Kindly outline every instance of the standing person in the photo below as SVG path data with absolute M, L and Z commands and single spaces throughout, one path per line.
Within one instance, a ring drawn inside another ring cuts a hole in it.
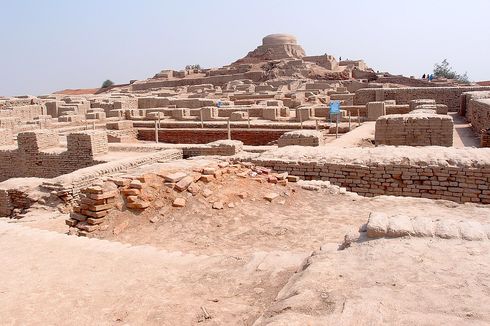
M 422 79 L 425 79 L 426 78 L 426 74 L 424 73 L 422 77 Z
M 431 83 L 433 79 L 433 75 L 431 73 L 429 76 L 429 80 Z

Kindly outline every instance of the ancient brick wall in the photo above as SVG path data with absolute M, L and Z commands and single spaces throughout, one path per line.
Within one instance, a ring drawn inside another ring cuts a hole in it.
M 204 129 L 159 129 L 159 141 L 168 143 L 179 144 L 204 144 L 219 140 L 227 139 L 228 136 L 227 129 Z M 265 145 L 277 140 L 281 135 L 290 130 L 286 129 L 235 129 L 231 128 L 231 138 L 242 142 L 246 145 Z M 155 133 L 154 129 L 138 129 L 138 139 L 146 141 L 155 141 Z
M 14 150 L 6 150 L 0 151 L 0 181 L 15 177 L 31 177 L 52 178 L 64 174 L 72 172 L 78 169 L 101 163 L 101 161 L 96 160 L 94 156 L 107 152 L 107 137 L 105 132 L 101 131 L 91 131 L 79 132 L 67 137 L 67 151 L 51 150 L 58 145 L 58 136 L 55 132 L 48 130 L 39 130 L 39 131 L 20 133 L 18 136 L 18 148 Z
M 443 104 L 447 105 L 450 111 L 456 111 L 460 106 L 460 97 L 463 92 L 486 90 L 490 90 L 490 87 L 474 86 L 469 87 L 426 87 L 404 88 L 366 88 L 357 90 L 354 97 L 354 104 L 357 105 L 367 104 L 369 102 L 389 100 L 395 100 L 397 104 L 408 104 L 410 100 L 421 99 L 434 99 L 439 104 Z
M 259 165 L 269 167 L 278 172 L 287 172 L 307 180 L 325 180 L 363 196 L 390 195 L 428 198 L 449 200 L 460 203 L 467 202 L 490 204 L 490 162 L 479 167 L 467 166 L 456 167 L 427 165 L 420 162 L 412 165 L 394 164 L 370 164 L 366 165 L 353 163 L 345 164 L 331 163 L 323 161 L 312 161 L 306 162 L 283 160 L 272 160 L 256 159 L 252 161 Z
M 168 150 L 163 150 L 156 153 L 151 153 L 143 154 L 128 158 L 116 161 L 103 163 L 87 167 L 68 174 L 62 175 L 43 183 L 42 187 L 46 189 L 56 191 L 59 196 L 65 195 L 76 196 L 81 188 L 89 186 L 96 180 L 105 175 L 109 175 L 120 172 L 143 165 L 158 162 L 164 162 L 183 158 L 183 152 L 179 149 L 170 149 Z
M 38 104 L 33 105 L 29 105 L 19 106 L 7 107 L 0 109 L 0 117 L 11 118 L 17 118 L 23 121 L 33 120 L 34 118 L 43 114 L 43 106 Z
M 490 99 L 479 99 L 477 100 L 470 100 L 468 104 L 467 111 L 467 117 L 471 124 L 472 128 L 475 132 L 480 133 L 484 129 L 490 129 Z
M 214 142 L 205 145 L 195 146 L 191 146 L 183 147 L 183 154 L 184 158 L 196 156 L 207 156 L 211 155 L 228 156 L 235 155 L 243 150 L 243 143 L 239 141 L 233 140 L 222 140 Z
M 281 147 L 294 145 L 305 146 L 318 146 L 324 144 L 324 136 L 321 131 L 311 130 L 300 130 L 288 132 L 282 135 L 278 140 L 278 146 Z
M 108 148 L 107 133 L 105 132 L 92 130 L 90 131 L 85 131 L 70 133 L 67 137 L 67 148 L 71 155 L 76 156 L 86 156 L 91 157 L 102 154 L 108 152 Z
M 420 146 L 452 146 L 453 140 L 453 122 L 451 117 L 445 115 L 431 114 L 406 114 L 404 115 L 387 115 L 380 117 L 376 120 L 375 131 L 375 141 L 376 145 L 397 145 Z

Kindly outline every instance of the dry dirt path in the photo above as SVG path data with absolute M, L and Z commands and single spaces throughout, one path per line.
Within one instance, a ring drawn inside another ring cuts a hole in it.
M 150 246 L 135 246 L 95 239 L 81 238 L 0 221 L 0 254 L 2 258 L 0 292 L 0 325 L 189 325 L 198 323 L 203 317 L 203 306 L 212 318 L 205 321 L 207 325 L 225 324 L 250 325 L 270 303 L 303 260 L 307 254 L 282 252 L 256 252 L 245 259 L 225 255 L 213 256 L 195 255 L 163 251 Z

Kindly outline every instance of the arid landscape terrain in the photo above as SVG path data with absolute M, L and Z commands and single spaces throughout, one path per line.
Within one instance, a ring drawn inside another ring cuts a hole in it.
M 364 60 L 343 59 L 330 54 L 308 55 L 295 36 L 288 34 L 269 34 L 240 58 L 230 58 L 231 64 L 211 69 L 192 64 L 181 70 L 165 69 L 148 78 L 117 85 L 107 80 L 102 88 L 68 89 L 44 95 L 0 96 L 0 325 L 449 325 L 489 325 L 490 315 L 490 86 L 471 82 L 458 75 L 452 78 L 438 74 L 419 77 L 397 75 L 370 67 Z

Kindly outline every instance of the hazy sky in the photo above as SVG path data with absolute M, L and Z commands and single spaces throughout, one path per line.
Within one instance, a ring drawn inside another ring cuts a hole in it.
M 273 33 L 293 33 L 308 55 L 331 54 L 338 58 L 363 59 L 372 69 L 399 74 L 419 76 L 432 70 L 433 64 L 447 58 L 455 70 L 462 73 L 467 71 L 471 80 L 490 80 L 490 0 L 412 0 L 408 1 L 380 0 L 317 0 L 186 0 L 78 0 L 0 0 L 0 95 L 43 94 L 66 88 L 80 88 L 99 87 L 106 78 L 123 84 L 131 79 L 145 79 L 166 68 L 181 69 L 188 64 L 199 64 L 203 67 L 216 67 L 231 63 L 259 45 L 263 36 Z

